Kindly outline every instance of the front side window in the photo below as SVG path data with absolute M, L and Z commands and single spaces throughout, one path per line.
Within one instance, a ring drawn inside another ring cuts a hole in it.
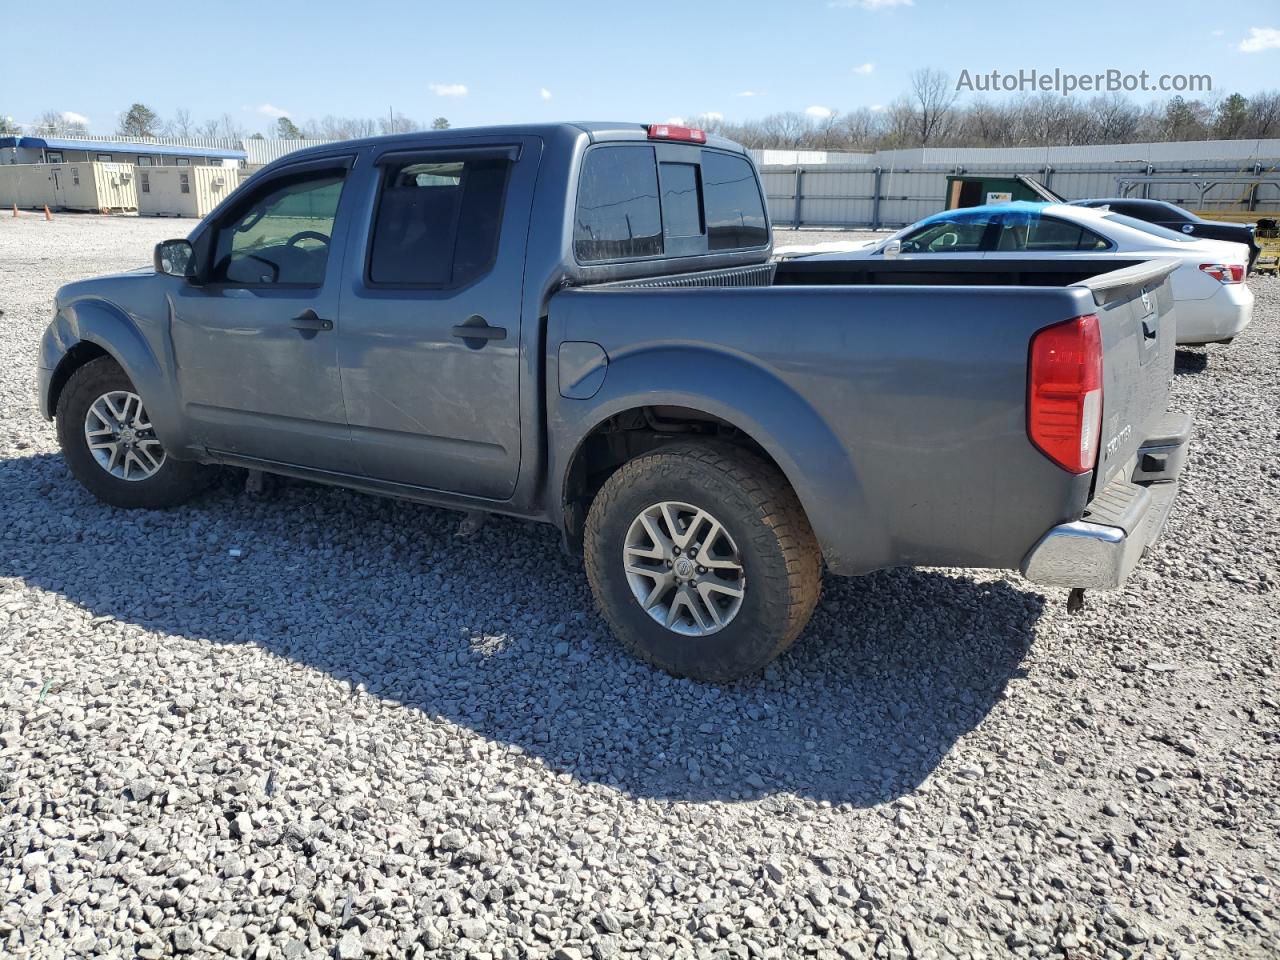
M 960 211 L 953 214 L 933 219 L 905 234 L 901 240 L 901 253 L 970 253 L 979 251 L 984 236 L 991 222 L 992 215 L 988 212 L 970 213 Z
M 1003 252 L 1026 252 L 1030 253 L 1074 251 L 1092 251 L 1109 249 L 1109 242 L 1097 234 L 1077 224 L 1051 217 L 1043 217 L 1036 213 L 1019 213 L 1006 213 L 1001 220 L 995 250 Z
M 446 162 L 407 162 L 387 166 L 375 215 L 367 278 L 374 284 L 433 287 L 461 287 L 487 273 L 496 256 L 504 197 L 510 160 L 505 157 L 489 157 Z
M 702 176 L 709 249 L 713 251 L 764 246 L 769 240 L 763 203 L 751 164 L 744 157 L 710 151 L 702 151 Z
M 249 285 L 283 284 L 317 286 L 323 283 L 333 228 L 344 179 L 342 171 L 325 171 L 284 178 L 269 185 L 218 227 L 213 242 L 213 281 Z
M 585 155 L 579 188 L 574 231 L 575 252 L 578 259 L 584 262 L 654 256 L 663 254 L 662 225 L 655 153 L 651 146 L 602 146 L 591 150 Z

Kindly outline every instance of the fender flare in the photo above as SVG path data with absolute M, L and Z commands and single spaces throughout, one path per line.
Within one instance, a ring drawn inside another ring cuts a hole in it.
M 607 375 L 597 394 L 585 402 L 558 398 L 549 425 L 553 439 L 550 466 L 556 495 L 548 505 L 562 531 L 571 469 L 585 442 L 607 419 L 631 409 L 653 405 L 690 408 L 724 421 L 754 440 L 776 463 L 796 493 L 821 546 L 829 567 L 838 572 L 864 570 L 868 558 L 884 555 L 883 534 L 869 510 L 856 469 L 844 445 L 817 411 L 796 391 L 773 373 L 746 357 L 704 347 L 670 345 L 610 355 Z M 853 541 L 866 545 L 857 557 L 847 556 L 843 546 Z

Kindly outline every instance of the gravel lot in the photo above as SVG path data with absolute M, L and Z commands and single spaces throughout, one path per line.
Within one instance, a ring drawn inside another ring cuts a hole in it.
M 183 510 L 139 514 L 99 506 L 71 479 L 33 402 L 36 345 L 59 283 L 149 262 L 151 243 L 187 231 L 193 222 L 26 215 L 0 224 L 0 679 L 0 956 L 464 957 L 884 957 L 1275 957 L 1280 950 L 1276 653 L 1280 572 L 1280 282 L 1259 279 L 1256 322 L 1232 346 L 1180 352 L 1174 403 L 1195 411 L 1198 437 L 1170 529 L 1124 593 L 1092 595 L 1083 614 L 1067 616 L 1064 591 L 1039 592 L 1012 575 L 904 570 L 831 581 L 807 634 L 762 679 L 722 688 L 679 681 L 632 662 L 603 632 L 577 561 L 563 557 L 553 530 L 496 519 L 468 540 L 455 538 L 458 515 L 294 482 L 259 500 L 226 483 Z

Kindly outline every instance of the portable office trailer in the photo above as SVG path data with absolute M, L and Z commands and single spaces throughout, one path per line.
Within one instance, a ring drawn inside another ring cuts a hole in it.
M 0 166 L 0 206 L 7 207 L 15 204 L 21 207 L 38 209 L 46 205 L 53 209 L 92 212 L 135 212 L 137 208 L 133 165 L 124 163 L 86 162 L 55 164 L 16 164 Z
M 140 215 L 202 218 L 235 189 L 239 181 L 237 169 L 211 166 L 154 166 L 134 168 Z

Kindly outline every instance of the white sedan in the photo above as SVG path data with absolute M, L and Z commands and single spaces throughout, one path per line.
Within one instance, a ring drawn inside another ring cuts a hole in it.
M 1174 257 L 1183 264 L 1172 274 L 1178 344 L 1228 342 L 1250 323 L 1255 298 L 1244 281 L 1249 251 L 1243 244 L 1195 238 L 1103 208 L 1089 208 L 1059 204 L 1017 202 L 952 210 L 928 217 L 882 240 L 823 244 L 810 247 L 786 246 L 774 250 L 782 258 L 803 255 L 829 260 L 880 258 L 917 259 L 997 259 L 1014 261 L 1051 258 L 1136 260 Z

